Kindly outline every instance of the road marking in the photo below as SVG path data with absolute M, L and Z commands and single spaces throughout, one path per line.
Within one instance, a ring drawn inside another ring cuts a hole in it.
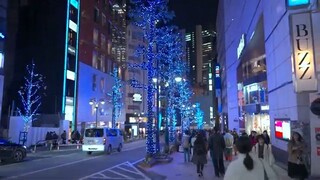
M 17 176 L 12 176 L 5 179 L 14 179 L 19 177 L 26 176 L 34 174 L 45 171 L 54 169 L 66 166 L 75 164 L 87 161 L 94 159 L 99 158 L 99 156 L 95 157 L 93 157 L 86 159 L 84 159 L 72 162 L 59 165 L 51 167 L 38 170 L 29 172 L 27 173 L 21 174 Z
M 136 164 L 144 160 L 145 160 L 145 158 L 141 158 L 143 159 L 140 159 L 132 163 L 132 164 Z
M 93 157 L 86 159 L 84 159 L 67 163 L 51 167 L 38 170 L 29 172 L 27 173 L 21 174 L 16 176 L 12 176 L 4 179 L 15 179 L 21 177 L 30 175 L 35 174 L 41 172 L 50 170 L 55 169 L 62 167 L 71 165 L 87 161 L 95 159 L 100 157 L 102 156 L 95 156 L 97 157 Z M 143 147 L 145 147 L 145 145 L 142 146 L 134 147 L 123 150 L 124 152 L 127 151 L 133 150 L 136 149 Z M 125 163 L 123 163 L 121 164 L 120 164 L 116 166 L 115 167 L 119 166 L 123 164 Z M 71 153 L 74 154 L 78 154 L 76 153 Z M 67 156 L 65 155 L 60 155 L 63 156 Z M 39 161 L 37 160 L 32 160 L 35 161 Z M 43 159 L 47 159 L 49 158 L 45 158 Z M 32 161 L 31 159 L 30 163 Z M 113 166 L 112 168 L 114 168 Z M 111 169 L 110 167 L 109 169 Z
M 118 175 L 121 177 L 128 179 L 135 179 L 126 175 L 124 175 L 115 171 L 111 169 L 108 169 L 110 170 L 106 170 L 108 171 Z M 111 177 L 108 177 L 109 180 Z
M 141 177 L 140 179 L 147 180 L 151 180 L 147 176 L 138 169 L 131 163 L 127 161 L 127 162 L 122 163 L 106 169 L 100 171 L 90 175 L 81 178 L 78 180 L 87 180 L 96 178 L 97 179 L 106 179 L 110 180 L 123 179 L 137 179 L 137 177 L 130 177 L 130 175 L 127 175 L 123 173 L 126 172 L 133 174 L 135 174 Z M 110 172 L 119 176 L 120 177 L 108 177 L 107 174 L 105 174 L 103 173 L 107 173 Z M 127 166 L 129 169 L 129 167 L 134 170 L 132 170 L 126 169 L 122 166 Z M 123 171 L 125 171 L 123 172 L 117 172 L 117 169 L 119 169 Z

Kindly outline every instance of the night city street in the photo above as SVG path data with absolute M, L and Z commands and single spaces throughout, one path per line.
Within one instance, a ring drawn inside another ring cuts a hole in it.
M 0 0 L 0 179 L 35 180 L 187 180 L 320 180 L 320 0 Z
M 33 154 L 29 153 L 27 158 L 23 162 L 14 164 L 0 165 L 0 172 L 1 176 L 0 179 L 18 179 L 22 180 L 45 179 L 58 179 L 79 180 L 102 179 L 101 177 L 105 177 L 104 179 L 117 179 L 121 178 L 126 179 L 148 179 L 145 175 L 134 166 L 135 164 L 143 159 L 145 155 L 145 141 L 138 141 L 126 145 L 121 153 L 115 152 L 110 155 L 99 153 L 88 155 L 80 150 L 59 151 L 53 152 L 40 152 Z M 99 175 L 100 173 L 106 176 Z

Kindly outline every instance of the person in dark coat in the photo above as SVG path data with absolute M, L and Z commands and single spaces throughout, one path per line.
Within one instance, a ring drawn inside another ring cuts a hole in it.
M 200 133 L 198 133 L 197 137 L 194 143 L 192 161 L 197 167 L 197 172 L 199 177 L 203 176 L 203 172 L 204 164 L 208 163 L 207 162 L 207 150 L 205 141 L 203 135 Z
M 218 128 L 216 128 L 215 127 L 214 132 L 209 138 L 208 144 L 210 151 L 210 156 L 211 156 L 215 172 L 216 177 L 220 177 L 221 174 L 222 176 L 225 174 L 225 170 L 223 157 L 223 153 L 226 147 L 225 142 L 223 137 L 219 132 Z
M 267 131 L 265 129 L 263 132 L 263 137 L 265 141 L 265 142 L 268 146 L 270 143 L 270 136 L 269 136 Z

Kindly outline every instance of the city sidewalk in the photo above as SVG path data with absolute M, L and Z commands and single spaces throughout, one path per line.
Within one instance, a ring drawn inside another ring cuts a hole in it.
M 179 152 L 178 152 L 171 155 L 173 157 L 173 161 L 170 163 L 157 164 L 150 168 L 144 170 L 149 174 L 157 174 L 163 176 L 165 176 L 167 180 L 188 179 L 188 180 L 199 179 L 211 180 L 214 179 L 223 179 L 222 177 L 218 178 L 214 176 L 214 170 L 212 162 L 210 156 L 208 156 L 208 163 L 205 165 L 204 170 L 204 176 L 200 178 L 199 178 L 197 173 L 196 172 L 196 167 L 192 162 L 184 163 L 184 154 Z M 283 169 L 276 165 L 275 165 L 274 169 L 278 175 L 280 180 L 290 180 L 290 179 L 287 175 L 287 171 Z M 227 169 L 227 167 L 229 163 L 225 161 L 225 166 Z M 236 158 L 235 156 L 234 159 Z

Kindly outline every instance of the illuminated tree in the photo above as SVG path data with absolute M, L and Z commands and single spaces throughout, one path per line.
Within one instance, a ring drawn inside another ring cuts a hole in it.
M 204 114 L 202 110 L 200 108 L 200 104 L 198 103 L 196 103 L 195 112 L 195 118 L 197 125 L 198 129 L 203 129 L 203 123 L 204 125 L 203 118 Z
M 35 65 L 33 62 L 31 65 L 27 65 L 26 69 L 27 73 L 25 77 L 24 78 L 24 84 L 20 89 L 18 92 L 19 96 L 21 100 L 22 107 L 18 109 L 18 114 L 23 118 L 24 122 L 24 131 L 27 132 L 31 126 L 33 121 L 35 120 L 35 115 L 37 115 L 37 113 L 41 105 L 42 93 L 44 92 L 41 92 L 47 88 L 44 84 L 44 77 L 40 74 L 35 71 Z
M 113 70 L 112 77 L 113 75 L 114 80 L 114 84 L 112 88 L 112 92 L 111 94 L 107 94 L 111 97 L 111 102 L 113 106 L 112 111 L 112 128 L 116 128 L 116 124 L 117 120 L 121 114 L 121 109 L 123 105 L 122 100 L 122 85 L 121 81 L 119 77 L 118 69 L 116 66 Z
M 138 50 L 141 55 L 145 55 L 147 61 L 135 66 L 147 70 L 147 104 L 148 108 L 147 117 L 148 117 L 146 134 L 147 132 L 147 154 L 151 155 L 155 154 L 154 129 L 153 123 L 154 117 L 153 108 L 154 110 L 154 102 L 153 104 L 155 90 L 152 79 L 156 76 L 156 69 L 155 67 L 157 59 L 157 40 L 156 36 L 157 28 L 157 23 L 162 23 L 164 24 L 173 18 L 173 14 L 168 11 L 167 0 L 131 0 L 131 7 L 129 11 L 129 15 L 134 24 L 143 29 L 146 45 Z

